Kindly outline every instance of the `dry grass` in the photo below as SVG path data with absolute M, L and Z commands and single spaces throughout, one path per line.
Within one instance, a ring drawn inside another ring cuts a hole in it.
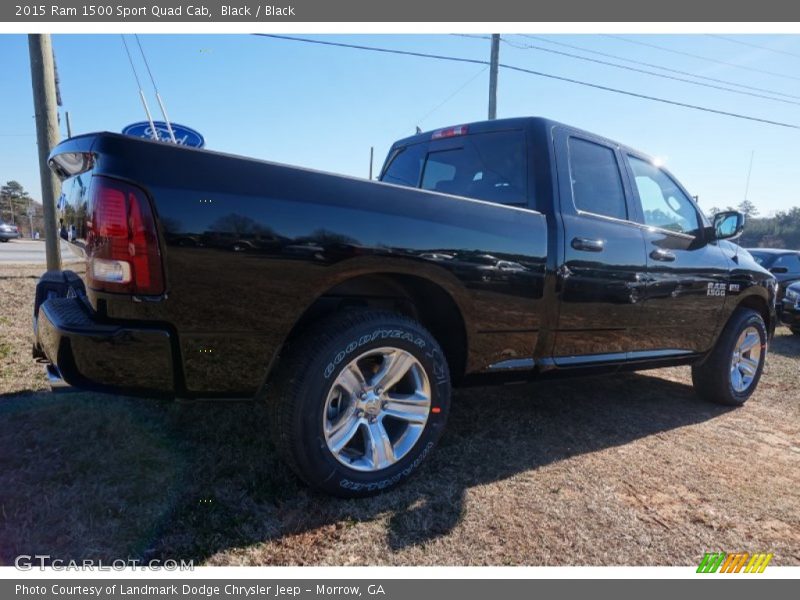
M 667 369 L 643 374 L 458 391 L 451 420 L 440 447 L 409 486 L 367 501 L 341 501 L 310 493 L 279 463 L 266 437 L 267 426 L 264 408 L 248 403 L 171 403 L 83 393 L 54 395 L 46 391 L 42 370 L 29 359 L 30 312 L 37 268 L 4 269 L 0 281 L 3 309 L 0 324 L 0 564 L 10 563 L 17 554 L 43 553 L 64 559 L 162 556 L 216 564 L 532 564 L 695 564 L 706 550 L 775 552 L 774 564 L 800 564 L 800 381 L 800 340 L 779 329 L 758 393 L 743 409 L 731 410 L 700 402 L 690 388 L 687 369 Z

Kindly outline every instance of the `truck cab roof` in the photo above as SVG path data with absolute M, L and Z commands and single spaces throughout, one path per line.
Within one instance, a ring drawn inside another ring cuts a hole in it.
M 448 126 L 422 132 L 399 140 L 394 143 L 392 148 L 430 141 L 438 134 L 461 127 L 466 128 L 465 134 L 482 133 L 515 129 L 536 128 L 540 130 L 551 130 L 557 127 L 564 127 L 604 141 L 613 145 L 632 150 L 641 155 L 642 152 L 619 142 L 580 128 L 540 116 L 526 116 L 492 120 L 486 120 Z

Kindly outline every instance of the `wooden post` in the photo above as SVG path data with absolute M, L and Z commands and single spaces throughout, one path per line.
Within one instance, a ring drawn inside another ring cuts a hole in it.
M 496 119 L 497 107 L 497 88 L 499 64 L 499 54 L 500 34 L 492 34 L 491 41 L 490 70 L 489 96 L 488 115 L 488 119 L 492 120 Z
M 56 215 L 56 202 L 60 194 L 60 181 L 48 166 L 48 156 L 59 140 L 59 134 L 57 118 L 57 107 L 53 54 L 51 39 L 48 34 L 29 34 L 28 39 L 38 147 L 46 248 L 47 270 L 59 270 L 61 266 L 60 241 Z

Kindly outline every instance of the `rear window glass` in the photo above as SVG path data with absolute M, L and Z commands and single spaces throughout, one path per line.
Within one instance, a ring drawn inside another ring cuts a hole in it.
M 527 206 L 527 161 L 524 131 L 502 131 L 470 135 L 444 140 L 445 149 L 440 142 L 421 143 L 398 149 L 390 158 L 381 179 L 385 182 L 416 187 L 439 192 L 479 199 L 495 203 L 517 206 Z
M 526 147 L 523 133 L 519 131 L 509 131 L 464 136 L 459 147 L 429 152 L 424 166 L 421 187 L 429 190 L 475 198 L 501 204 L 521 206 L 527 205 L 527 190 Z
M 382 181 L 395 184 L 417 187 L 419 182 L 419 177 L 427 144 L 422 143 L 396 149 L 391 157 L 382 177 Z

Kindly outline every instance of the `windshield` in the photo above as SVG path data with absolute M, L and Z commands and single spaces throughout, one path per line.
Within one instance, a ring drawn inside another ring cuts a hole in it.
M 749 251 L 757 263 L 761 266 L 766 267 L 770 265 L 775 259 L 775 255 L 769 253 L 754 251 Z

